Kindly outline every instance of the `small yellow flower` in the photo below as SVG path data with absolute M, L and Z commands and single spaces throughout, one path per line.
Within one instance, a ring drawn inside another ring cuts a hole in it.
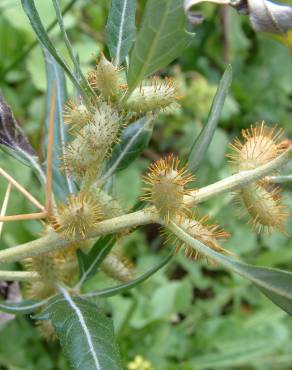
M 150 362 L 145 360 L 142 356 L 138 355 L 134 358 L 134 360 L 128 363 L 127 369 L 130 370 L 155 370 L 152 366 Z

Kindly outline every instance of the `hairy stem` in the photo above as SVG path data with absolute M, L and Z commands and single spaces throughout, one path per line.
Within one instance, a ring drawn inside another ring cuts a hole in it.
M 229 191 L 233 191 L 247 184 L 255 181 L 277 170 L 282 166 L 289 160 L 289 156 L 292 151 L 292 147 L 291 147 L 279 156 L 273 160 L 264 165 L 252 170 L 242 171 L 238 173 L 217 182 L 202 188 L 194 191 L 189 195 L 185 197 L 185 202 L 189 205 L 194 205 L 201 202 L 205 201 L 223 192 Z
M 291 147 L 277 158 L 264 165 L 253 170 L 243 171 L 200 189 L 192 192 L 191 195 L 186 196 L 185 201 L 191 205 L 195 205 L 223 192 L 232 191 L 247 184 L 255 181 L 277 170 L 288 161 L 292 148 Z M 62 248 L 67 246 L 73 242 L 77 242 L 82 239 L 72 240 L 68 240 L 62 239 L 56 232 L 42 238 L 14 247 L 0 251 L 0 263 L 9 263 L 18 261 L 24 258 L 31 257 L 54 250 Z M 117 232 L 142 225 L 153 223 L 161 223 L 159 216 L 153 207 L 146 209 L 103 221 L 96 225 L 87 235 L 86 239 L 98 237 L 98 236 Z
M 32 281 L 36 281 L 40 278 L 38 273 L 33 271 L 2 271 L 4 270 L 0 271 L 0 281 L 21 281 L 25 282 Z

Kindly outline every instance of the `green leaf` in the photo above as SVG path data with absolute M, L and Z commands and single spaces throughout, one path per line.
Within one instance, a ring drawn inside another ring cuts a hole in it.
M 89 370 L 120 370 L 122 369 L 117 346 L 115 342 L 112 320 L 107 317 L 96 304 L 87 300 L 77 297 L 71 297 L 67 291 L 62 288 L 63 299 L 58 298 L 46 309 L 49 313 L 50 318 L 65 354 L 72 368 L 76 370 L 84 369 Z
M 81 250 L 77 250 L 77 254 L 80 274 L 80 280 L 78 285 L 81 286 L 83 283 L 97 272 L 98 268 L 103 261 L 111 250 L 116 240 L 114 236 L 109 235 L 99 239 L 94 245 L 91 249 L 89 253 L 85 253 Z
M 67 74 L 69 78 L 70 78 L 72 82 L 78 89 L 85 99 L 86 97 L 86 92 L 81 88 L 79 81 L 75 77 L 61 55 L 57 51 L 55 47 L 48 36 L 48 34 L 43 25 L 41 21 L 40 17 L 36 8 L 34 0 L 21 0 L 22 6 L 38 38 L 41 43 L 48 51 L 53 57 L 56 61 Z
M 122 133 L 120 142 L 116 144 L 113 150 L 112 156 L 107 166 L 108 170 L 102 177 L 99 181 L 105 181 L 112 175 L 116 172 L 120 171 L 128 167 L 143 151 L 148 145 L 152 135 L 153 129 L 153 122 L 152 117 L 143 117 L 126 128 Z
M 20 314 L 28 314 L 33 312 L 44 306 L 45 304 L 49 302 L 49 298 L 45 300 L 41 301 L 28 300 L 24 300 L 20 302 L 13 303 L 5 302 L 0 302 L 0 311 L 7 312 L 5 313 Z
M 46 178 L 39 161 L 39 158 L 30 144 L 25 134 L 16 120 L 10 108 L 7 104 L 4 98 L 0 92 L 0 148 L 24 164 L 32 168 L 38 177 L 42 184 L 45 184 Z
M 256 285 L 268 298 L 290 315 L 292 315 L 292 273 L 278 269 L 254 266 L 240 262 L 214 251 L 199 241 L 193 238 L 177 225 L 172 222 L 170 228 L 176 235 L 178 237 L 188 245 L 200 253 L 208 257 L 221 264 L 232 271 L 246 278 Z
M 59 4 L 59 0 L 53 0 L 53 3 L 55 10 L 57 18 L 57 21 L 59 25 L 63 39 L 65 43 L 69 55 L 74 66 L 74 70 L 73 75 L 78 82 L 81 78 L 83 87 L 86 91 L 90 91 L 93 95 L 95 94 L 88 82 L 84 76 L 79 64 L 78 56 L 75 55 L 70 41 L 67 35 L 64 24 L 61 9 Z
M 143 18 L 142 25 L 137 37 L 133 50 L 131 54 L 128 75 L 129 90 L 128 95 L 133 91 L 144 78 L 169 64 L 172 61 L 180 55 L 183 50 L 189 43 L 191 39 L 191 35 L 186 30 L 186 18 L 183 9 L 183 0 L 148 0 Z
M 60 160 L 64 155 L 64 151 L 67 139 L 66 127 L 63 121 L 63 113 L 64 105 L 67 99 L 66 83 L 64 73 L 62 69 L 48 51 L 44 48 L 44 55 L 46 64 L 47 80 L 47 90 L 46 113 L 46 136 L 47 138 L 50 115 L 52 95 L 55 92 L 54 125 L 54 141 L 53 160 L 53 188 L 54 192 L 60 199 L 65 200 L 67 194 L 74 192 L 75 187 L 69 174 L 65 171 L 60 172 L 60 167 L 61 165 Z M 45 142 L 47 145 L 47 141 L 45 137 Z
M 170 260 L 173 256 L 173 254 L 171 254 L 166 257 L 158 264 L 139 277 L 133 280 L 123 284 L 118 285 L 114 287 L 105 289 L 91 293 L 89 293 L 82 296 L 84 297 L 108 297 L 116 295 L 125 291 L 133 288 L 139 284 L 140 284 L 166 265 Z
M 111 56 L 114 60 L 115 65 L 118 66 L 123 63 L 130 50 L 136 34 L 135 20 L 136 4 L 136 0 L 112 0 L 108 19 L 106 27 L 106 34 L 108 45 L 110 52 Z
M 188 161 L 189 171 L 194 172 L 198 169 L 204 158 L 214 134 L 218 123 L 222 109 L 232 81 L 232 69 L 231 65 L 228 65 L 221 79 L 215 96 L 212 104 L 206 124 L 197 138 L 194 143 L 191 150 Z

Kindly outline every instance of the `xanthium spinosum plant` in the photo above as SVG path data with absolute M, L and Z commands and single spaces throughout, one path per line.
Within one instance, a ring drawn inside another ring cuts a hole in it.
M 141 72 L 139 81 L 132 81 L 131 70 L 142 61 L 141 57 L 135 59 L 136 43 L 132 52 L 129 66 L 122 67 L 121 44 L 127 42 L 120 39 L 110 50 L 113 60 L 101 54 L 94 68 L 85 77 L 80 69 L 77 77 L 71 73 L 48 40 L 36 31 L 51 63 L 60 64 L 74 83 L 77 93 L 64 104 L 62 122 L 55 122 L 56 98 L 60 85 L 51 85 L 46 169 L 44 173 L 27 140 L 17 124 L 9 107 L 1 97 L 0 143 L 14 156 L 17 151 L 26 153 L 43 184 L 46 195 L 46 205 L 42 206 L 33 196 L 1 168 L 0 174 L 41 210 L 38 214 L 5 216 L 4 205 L 8 198 L 8 191 L 5 196 L 0 219 L 1 222 L 25 219 L 43 219 L 43 235 L 34 241 L 0 251 L 0 264 L 23 261 L 24 271 L 0 271 L 0 279 L 23 281 L 26 300 L 18 304 L 1 303 L 0 308 L 9 312 L 36 312 L 40 329 L 46 338 L 58 337 L 74 369 L 80 368 L 75 357 L 74 346 L 83 343 L 78 356 L 86 362 L 84 369 L 121 369 L 116 345 L 110 346 L 107 342 L 114 343 L 112 324 L 93 299 L 114 295 L 131 288 L 142 282 L 168 263 L 171 258 L 182 250 L 190 260 L 206 259 L 208 263 L 220 264 L 246 278 L 257 286 L 275 303 L 287 312 L 292 313 L 292 292 L 287 287 L 292 281 L 292 273 L 248 265 L 240 261 L 231 250 L 224 249 L 224 240 L 230 235 L 218 225 L 209 221 L 209 214 L 199 216 L 199 204 L 224 192 L 232 192 L 240 206 L 241 215 L 248 218 L 253 230 L 258 233 L 278 231 L 285 233 L 285 223 L 289 214 L 277 182 L 280 170 L 291 158 L 292 144 L 281 129 L 269 126 L 264 122 L 254 124 L 230 145 L 229 157 L 233 175 L 201 188 L 196 188 L 195 173 L 198 159 L 204 157 L 213 136 L 231 80 L 231 68 L 227 67 L 218 87 L 207 123 L 191 149 L 188 161 L 173 154 L 168 154 L 151 164 L 143 177 L 144 186 L 141 190 L 140 209 L 131 212 L 124 210 L 119 201 L 108 190 L 116 171 L 127 167 L 147 146 L 152 125 L 157 115 L 174 111 L 179 107 L 180 93 L 175 82 L 169 77 L 150 76 L 149 72 Z M 160 224 L 164 241 L 171 253 L 161 263 L 135 279 L 133 263 L 125 258 L 120 251 L 125 236 L 139 226 L 153 223 Z M 100 270 L 120 283 L 116 286 L 88 293 L 84 291 L 84 283 Z M 42 26 L 36 15 L 33 1 L 23 0 L 23 6 L 35 30 L 39 30 Z M 55 155 L 54 131 L 57 126 L 69 138 L 62 143 L 62 154 Z M 55 190 L 55 173 L 71 186 L 61 198 Z M 152 4 L 150 0 L 143 24 L 146 28 Z M 112 11 L 120 6 L 113 0 Z M 71 54 L 76 69 L 81 68 Z M 54 1 L 56 11 L 59 15 L 58 1 Z M 63 25 L 59 17 L 59 24 L 64 33 Z M 67 47 L 71 50 L 66 36 Z M 110 13 L 109 28 L 112 21 Z

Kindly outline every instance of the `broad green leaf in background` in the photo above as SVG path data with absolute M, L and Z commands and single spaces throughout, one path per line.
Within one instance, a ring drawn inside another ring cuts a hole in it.
M 110 10 L 106 27 L 106 33 L 108 45 L 110 52 L 111 56 L 114 60 L 114 64 L 118 66 L 123 63 L 124 59 L 128 54 L 130 50 L 135 37 L 136 31 L 135 21 L 136 5 L 136 0 L 112 0 Z
M 80 276 L 80 280 L 78 284 L 80 286 L 88 279 L 96 273 L 100 265 L 106 257 L 111 250 L 115 242 L 115 237 L 111 235 L 107 235 L 109 236 L 102 237 L 97 241 L 91 249 L 89 253 L 84 253 L 81 249 L 77 250 L 77 254 L 79 266 Z
M 34 0 L 21 0 L 23 8 L 38 38 L 41 43 L 48 51 L 53 57 L 56 61 L 67 74 L 71 80 L 73 84 L 77 87 L 85 99 L 87 99 L 86 93 L 81 87 L 79 82 L 76 78 L 63 58 L 58 52 L 49 37 L 47 32 L 44 27 L 41 21 L 40 17 L 36 8 Z
M 65 354 L 72 368 L 76 370 L 84 369 L 89 370 L 122 370 L 118 349 L 115 340 L 112 322 L 101 310 L 96 304 L 87 300 L 76 297 L 71 297 L 67 291 L 62 289 L 63 298 L 58 297 L 47 309 L 50 318 Z
M 107 170 L 105 174 L 101 177 L 100 182 L 106 181 L 111 175 L 128 167 L 143 151 L 148 145 L 152 135 L 153 129 L 153 117 L 144 117 L 133 123 L 126 128 L 122 133 L 120 142 L 114 147 L 111 159 L 110 160 L 107 165 Z
M 186 19 L 183 8 L 183 0 L 148 0 L 146 6 L 145 12 L 143 17 L 141 29 L 138 33 L 130 58 L 130 62 L 128 74 L 128 82 L 129 86 L 128 97 L 143 79 L 149 75 L 164 67 L 177 58 L 189 43 L 192 37 L 186 30 Z
M 39 162 L 39 158 L 30 144 L 25 134 L 15 119 L 13 114 L 10 108 L 5 101 L 3 97 L 0 92 L 0 147 L 15 158 L 33 169 L 36 174 L 43 185 L 45 184 L 46 180 L 45 175 L 43 171 Z
M 52 94 L 55 93 L 54 125 L 54 139 L 53 162 L 53 188 L 54 192 L 60 199 L 64 200 L 67 194 L 74 192 L 75 187 L 69 174 L 66 170 L 60 172 L 60 160 L 64 155 L 64 151 L 67 139 L 66 127 L 63 122 L 63 115 L 64 105 L 67 99 L 66 84 L 64 73 L 62 69 L 48 51 L 44 48 L 44 55 L 46 64 L 47 80 L 47 91 L 46 114 L 46 126 L 45 145 L 47 145 L 47 138 L 50 115 Z
M 173 232 L 183 241 L 188 245 L 200 253 L 211 259 L 221 264 L 232 271 L 246 278 L 252 282 L 272 301 L 290 315 L 292 315 L 292 273 L 283 270 L 254 266 L 246 264 L 225 256 L 211 249 L 199 241 L 193 238 L 177 225 L 173 223 L 170 227 Z
M 230 87 L 232 79 L 232 70 L 231 65 L 228 65 L 221 79 L 215 96 L 210 110 L 206 124 L 197 138 L 194 143 L 191 150 L 188 161 L 188 167 L 191 172 L 195 172 L 199 167 L 202 162 L 207 151 L 214 134 L 219 121 L 220 115 L 224 105 L 224 103 Z

